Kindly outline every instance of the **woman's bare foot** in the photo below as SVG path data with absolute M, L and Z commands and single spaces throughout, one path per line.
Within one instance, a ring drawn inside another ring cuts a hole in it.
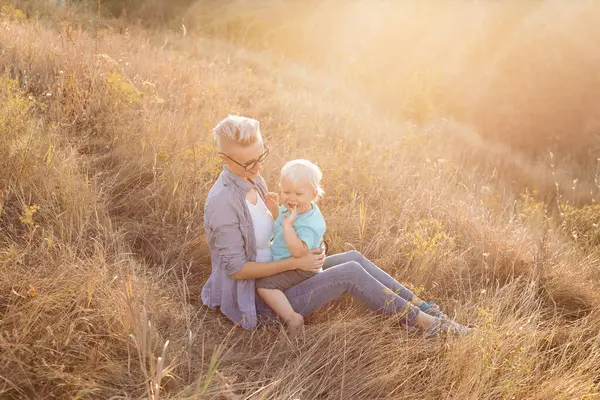
M 297 335 L 297 334 L 301 332 L 304 326 L 304 318 L 298 313 L 293 313 L 295 314 L 289 317 L 291 318 L 286 319 L 286 323 L 288 332 L 289 335 L 293 337 Z

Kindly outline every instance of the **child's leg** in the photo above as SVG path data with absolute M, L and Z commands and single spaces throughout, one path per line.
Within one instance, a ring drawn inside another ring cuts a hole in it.
M 257 290 L 260 296 L 269 307 L 281 318 L 286 322 L 290 329 L 296 329 L 303 326 L 304 322 L 303 318 L 300 314 L 295 312 L 284 293 L 282 291 L 275 289 L 258 288 Z

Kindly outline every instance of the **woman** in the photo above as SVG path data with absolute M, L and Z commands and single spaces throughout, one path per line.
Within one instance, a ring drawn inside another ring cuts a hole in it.
M 316 272 L 323 266 L 322 272 L 285 291 L 285 295 L 296 312 L 306 317 L 322 305 L 339 298 L 346 292 L 375 311 L 388 315 L 398 314 L 401 321 L 409 327 L 417 327 L 425 331 L 428 336 L 433 336 L 442 331 L 448 331 L 463 334 L 468 333 L 468 329 L 446 318 L 429 315 L 410 303 L 416 296 L 377 266 L 355 251 L 335 255 L 327 257 L 317 248 L 304 257 L 272 261 L 269 244 L 273 231 L 273 218 L 267 213 L 251 213 L 249 208 L 263 203 L 267 192 L 266 183 L 260 175 L 261 164 L 269 152 L 263 143 L 257 120 L 239 116 L 228 116 L 215 127 L 214 132 L 224 169 L 207 196 L 204 217 L 205 231 L 211 254 L 212 272 L 202 291 L 203 303 L 213 309 L 220 307 L 221 312 L 234 322 L 247 329 L 256 328 L 258 316 L 275 317 L 274 313 L 256 294 L 254 280 L 294 269 Z

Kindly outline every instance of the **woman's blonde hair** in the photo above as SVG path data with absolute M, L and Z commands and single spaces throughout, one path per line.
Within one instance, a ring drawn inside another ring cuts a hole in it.
M 219 146 L 219 148 L 224 140 L 244 146 L 252 145 L 261 138 L 259 122 L 254 119 L 246 117 L 234 115 L 229 115 L 216 125 L 213 132 Z
M 321 169 L 313 163 L 304 159 L 296 159 L 285 164 L 281 171 L 280 179 L 284 181 L 284 179 L 296 184 L 302 182 L 308 181 L 315 190 L 317 190 L 317 197 L 322 197 L 325 192 L 320 185 L 323 175 Z

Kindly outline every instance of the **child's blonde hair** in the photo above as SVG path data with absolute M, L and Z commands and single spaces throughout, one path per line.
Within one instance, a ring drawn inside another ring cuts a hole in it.
M 324 192 L 320 185 L 321 180 L 323 176 L 322 172 L 318 166 L 307 160 L 303 159 L 296 159 L 285 164 L 281 171 L 280 180 L 287 180 L 296 184 L 300 182 L 308 181 L 317 192 L 317 197 L 319 198 L 323 196 Z

